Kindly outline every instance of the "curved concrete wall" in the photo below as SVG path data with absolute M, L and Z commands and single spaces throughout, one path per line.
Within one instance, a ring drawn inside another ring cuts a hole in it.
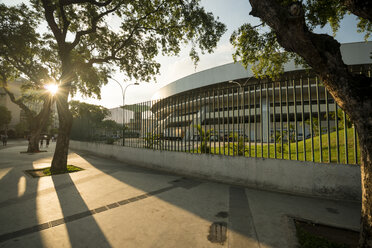
M 152 150 L 150 149 L 123 147 L 98 143 L 93 143 L 74 141 L 70 141 L 70 148 L 90 152 L 100 156 L 114 158 L 132 165 L 160 170 L 188 176 L 209 179 L 211 180 L 267 190 L 285 192 L 287 193 L 338 199 L 354 200 L 361 201 L 361 184 L 360 167 L 356 165 L 328 164 L 294 161 L 275 159 L 266 159 L 224 156 Z
M 238 62 L 236 63 L 231 63 L 209 69 L 196 73 L 190 75 L 175 81 L 162 88 L 154 94 L 153 99 L 157 99 L 164 98 L 186 91 L 231 80 L 253 77 L 253 74 L 249 67 L 247 70 Z M 358 42 L 356 43 L 349 43 L 341 44 L 341 51 L 344 62 L 348 65 L 367 64 L 371 64 L 372 60 L 369 55 L 372 51 L 372 42 Z M 284 66 L 285 71 L 294 71 L 304 69 L 301 67 L 296 67 L 293 61 L 291 61 Z

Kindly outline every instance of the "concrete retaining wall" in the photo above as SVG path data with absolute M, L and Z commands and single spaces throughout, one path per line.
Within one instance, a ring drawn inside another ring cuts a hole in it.
M 220 156 L 221 155 L 192 154 L 181 152 L 160 151 L 148 149 L 124 147 L 104 144 L 74 141 L 70 141 L 70 148 L 73 149 L 91 152 L 97 155 L 114 158 L 132 165 L 162 170 L 172 172 L 183 175 L 203 178 L 267 190 L 278 191 L 290 193 L 323 197 L 335 199 L 340 199 L 361 201 L 361 188 L 360 167 L 356 165 L 329 164 L 294 161 L 275 159 L 269 159 Z

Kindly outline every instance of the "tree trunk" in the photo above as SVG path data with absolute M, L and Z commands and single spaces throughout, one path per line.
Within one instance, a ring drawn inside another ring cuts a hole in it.
M 68 98 L 72 81 L 74 77 L 73 73 L 73 69 L 71 67 L 71 61 L 68 53 L 61 52 L 62 67 L 62 71 L 61 82 L 64 82 L 60 85 L 57 95 L 56 93 L 57 101 L 56 99 L 57 108 L 59 119 L 59 124 L 58 135 L 54 154 L 51 166 L 51 172 L 67 172 L 67 161 L 68 157 L 69 141 L 72 125 L 72 115 L 69 109 Z
M 40 151 L 39 148 L 39 143 L 41 130 L 40 132 L 37 132 L 38 130 L 35 131 L 31 131 L 30 133 L 30 137 L 28 145 L 27 153 L 36 153 Z
M 362 202 L 361 223 L 360 236 L 359 247 L 363 248 L 372 247 L 372 161 L 371 157 L 372 151 L 372 140 L 371 136 L 372 136 L 371 124 L 367 128 L 360 133 L 358 132 L 360 139 L 360 146 L 362 158 L 361 174 L 362 176 Z M 363 138 L 363 135 L 368 136 Z M 371 114 L 369 117 L 371 120 Z M 363 128 L 358 129 L 364 129 Z
M 69 139 L 72 126 L 72 116 L 69 110 L 68 105 L 68 93 L 64 92 L 61 92 L 63 95 L 59 97 L 57 103 L 57 107 L 59 118 L 59 125 L 58 134 L 55 151 L 52 162 L 51 169 L 52 172 L 65 172 L 67 169 L 67 161 L 69 145 Z
M 34 117 L 29 117 L 30 127 L 30 140 L 28 146 L 27 152 L 29 153 L 33 153 L 40 152 L 39 148 L 39 144 L 40 138 L 41 133 L 45 128 L 48 123 L 49 118 L 51 110 L 52 100 L 49 95 L 44 101 L 43 108 L 40 112 L 39 114 Z
M 340 44 L 330 36 L 325 34 L 314 34 L 307 28 L 301 4 L 297 2 L 288 7 L 283 7 L 275 0 L 250 0 L 252 7 L 251 15 L 258 17 L 272 28 L 276 35 L 279 44 L 287 51 L 296 53 L 304 59 L 320 77 L 329 93 L 331 94 L 339 106 L 349 115 L 351 120 L 355 125 L 359 138 L 359 142 L 362 156 L 361 163 L 362 199 L 361 224 L 359 247 L 372 247 L 372 97 L 372 79 L 362 75 L 353 75 L 349 72 L 347 67 L 343 62 L 340 50 Z
M 42 131 L 46 126 L 48 122 L 51 110 L 51 106 L 53 101 L 49 93 L 45 93 L 43 101 L 44 101 L 43 106 L 40 112 L 36 116 L 24 102 L 20 99 L 16 99 L 14 93 L 10 92 L 7 87 L 8 83 L 5 80 L 2 87 L 8 95 L 10 99 L 13 103 L 17 105 L 26 113 L 27 119 L 30 125 L 30 139 L 28 144 L 27 153 L 34 153 L 39 152 L 39 145 L 40 135 Z

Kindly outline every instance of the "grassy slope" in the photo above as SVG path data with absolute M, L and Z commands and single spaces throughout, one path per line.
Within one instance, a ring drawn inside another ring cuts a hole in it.
M 322 147 L 320 150 L 320 140 L 319 136 L 307 139 L 304 141 L 298 141 L 297 145 L 298 155 L 298 160 L 303 161 L 305 160 L 305 152 L 306 154 L 306 161 L 313 161 L 313 156 L 315 162 L 324 162 L 343 163 L 354 164 L 356 163 L 354 153 L 355 153 L 354 140 L 354 128 L 347 128 L 347 138 L 348 160 L 346 162 L 345 139 L 345 129 L 338 130 L 338 141 L 339 147 L 337 150 L 337 132 L 335 131 L 329 134 L 330 138 L 328 142 L 328 134 L 321 135 Z M 251 143 L 250 148 L 248 143 L 245 144 L 245 156 L 255 157 L 255 151 L 258 157 L 271 158 L 275 158 L 274 144 L 266 145 L 265 143 L 262 147 L 260 141 L 257 144 Z M 276 144 L 276 158 L 278 158 L 289 159 L 289 154 L 288 143 L 283 143 L 283 155 L 280 151 L 280 144 Z M 212 148 L 212 153 L 216 154 L 223 153 L 223 149 L 225 149 L 225 154 L 233 155 L 232 142 L 230 142 L 230 150 L 226 141 L 225 143 L 225 147 L 217 148 L 216 149 Z M 291 160 L 296 160 L 296 143 L 290 143 L 290 154 Z M 358 143 L 357 148 L 358 164 L 360 161 L 360 154 L 359 145 Z M 234 150 L 235 156 L 237 152 L 236 150 L 237 145 L 235 145 Z M 268 156 L 268 146 L 270 150 L 270 156 Z M 322 153 L 322 161 L 320 156 Z M 313 152 L 311 151 L 313 146 Z M 329 157 L 329 152 L 330 154 L 330 160 Z

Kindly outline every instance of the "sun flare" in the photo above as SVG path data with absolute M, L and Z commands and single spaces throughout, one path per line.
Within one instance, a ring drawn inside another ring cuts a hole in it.
M 54 84 L 48 84 L 50 85 L 45 85 L 45 89 L 46 89 L 53 95 L 55 95 L 58 91 L 58 85 Z

